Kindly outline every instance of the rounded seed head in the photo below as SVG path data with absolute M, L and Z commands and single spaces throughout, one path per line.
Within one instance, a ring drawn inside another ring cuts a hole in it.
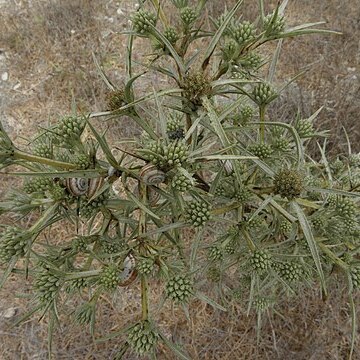
M 290 200 L 300 196 L 301 192 L 303 189 L 303 183 L 301 174 L 297 170 L 291 169 L 283 169 L 278 172 L 275 176 L 274 181 L 274 193 L 279 195 Z

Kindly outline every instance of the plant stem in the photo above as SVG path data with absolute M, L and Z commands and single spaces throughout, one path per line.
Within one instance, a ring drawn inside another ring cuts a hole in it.
M 147 281 L 145 276 L 141 276 L 141 295 L 142 313 L 142 320 L 148 320 L 148 311 L 149 313 L 148 306 L 148 290 Z
M 147 281 L 145 276 L 141 276 L 141 295 L 142 317 L 143 321 L 148 319 L 148 314 L 149 310 L 148 303 L 148 290 Z M 146 213 L 140 209 L 139 224 L 139 240 L 142 234 L 146 233 Z M 142 202 L 145 204 L 147 203 L 147 191 L 148 189 L 146 185 L 140 182 L 139 183 L 139 196 Z M 143 243 L 146 240 L 141 238 L 139 246 L 139 251 L 143 256 L 146 250 Z
M 260 124 L 260 142 L 263 143 L 265 139 L 265 123 L 264 125 L 265 119 L 265 105 L 261 105 L 260 107 L 259 105 Z
M 19 150 L 15 150 L 14 153 L 14 159 L 18 159 L 25 160 L 32 162 L 39 163 L 51 166 L 68 170 L 75 169 L 77 168 L 77 165 L 69 163 L 59 161 L 42 157 L 41 157 L 24 152 Z

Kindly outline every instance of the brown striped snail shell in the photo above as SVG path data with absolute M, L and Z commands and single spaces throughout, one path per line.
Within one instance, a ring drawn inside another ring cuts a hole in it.
M 87 195 L 88 198 L 92 198 L 98 190 L 102 187 L 104 180 L 104 178 L 102 177 L 97 177 L 99 178 L 95 178 L 89 179 L 89 185 Z
M 152 164 L 147 164 L 141 168 L 139 175 L 141 181 L 148 185 L 157 185 L 165 181 L 165 173 Z
M 89 198 L 91 198 L 103 184 L 103 180 L 102 176 L 101 177 L 89 179 L 85 178 L 70 178 L 66 179 L 65 185 L 72 195 L 76 196 L 76 197 L 80 196 L 85 195 Z
M 152 188 L 150 187 L 148 187 L 147 192 L 147 197 L 148 201 L 151 206 L 155 206 L 159 201 L 161 197 L 160 193 Z M 139 185 L 136 185 L 135 190 L 134 188 L 134 193 L 138 198 L 139 196 Z
M 135 259 L 133 255 L 129 254 L 124 260 L 123 265 L 123 270 L 119 276 L 119 281 L 118 285 L 123 287 L 129 285 L 135 280 L 137 276 L 136 265 Z

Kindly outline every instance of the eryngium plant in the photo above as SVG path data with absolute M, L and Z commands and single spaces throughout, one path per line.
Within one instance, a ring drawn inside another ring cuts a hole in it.
M 276 300 L 295 293 L 309 285 L 319 284 L 325 298 L 330 275 L 342 273 L 347 280 L 350 297 L 360 285 L 359 226 L 360 155 L 350 152 L 330 161 L 326 155 L 325 132 L 318 132 L 314 124 L 320 109 L 304 120 L 300 115 L 286 123 L 270 117 L 268 110 L 284 88 L 273 81 L 283 39 L 310 33 L 332 33 L 306 24 L 288 28 L 284 12 L 287 0 L 268 15 L 261 0 L 260 13 L 255 22 L 240 20 L 238 13 L 241 2 L 212 22 L 212 28 L 204 28 L 203 14 L 206 0 L 199 1 L 195 7 L 185 0 L 173 0 L 162 5 L 172 9 L 166 12 L 153 0 L 146 3 L 133 14 L 126 55 L 126 83 L 120 86 L 114 85 L 102 70 L 95 57 L 95 63 L 109 90 L 108 103 L 103 112 L 86 115 L 72 114 L 37 134 L 29 151 L 20 150 L 1 127 L 0 158 L 2 167 L 13 165 L 24 167 L 24 186 L 10 193 L 0 206 L 1 213 L 12 213 L 37 219 L 31 227 L 3 226 L 0 244 L 0 257 L 4 269 L 1 285 L 11 273 L 25 274 L 32 280 L 35 309 L 50 316 L 51 332 L 56 322 L 61 303 L 68 298 L 80 295 L 83 303 L 72 312 L 80 324 L 89 324 L 94 335 L 96 306 L 104 294 L 135 287 L 141 292 L 141 314 L 134 314 L 133 323 L 120 334 L 124 342 L 116 358 L 129 351 L 139 354 L 158 354 L 158 343 L 164 343 L 182 359 L 188 356 L 168 340 L 157 323 L 157 315 L 165 300 L 186 309 L 196 297 L 223 312 L 232 301 L 242 301 L 260 315 L 276 304 Z M 130 117 L 142 133 L 132 139 L 110 140 L 96 129 L 98 120 L 115 119 L 121 125 L 123 117 Z M 168 79 L 168 87 L 156 87 L 146 94 L 134 86 L 152 71 Z M 143 65 L 133 62 L 133 44 L 136 37 L 149 44 L 152 59 Z M 73 231 L 73 238 L 69 241 L 57 238 L 56 231 L 45 237 L 43 233 L 59 222 Z M 159 306 L 149 306 L 152 286 L 164 296 Z M 273 58 L 262 57 L 262 48 L 269 42 L 277 43 Z M 307 146 L 312 141 L 318 144 L 319 153 L 308 153 Z M 174 19 L 168 19 L 164 13 L 175 14 Z

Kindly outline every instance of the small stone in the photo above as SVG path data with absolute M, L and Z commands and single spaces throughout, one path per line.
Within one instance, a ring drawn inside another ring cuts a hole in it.
M 8 72 L 4 72 L 3 74 L 2 72 L 1 79 L 3 81 L 7 81 L 9 77 L 9 76 Z

